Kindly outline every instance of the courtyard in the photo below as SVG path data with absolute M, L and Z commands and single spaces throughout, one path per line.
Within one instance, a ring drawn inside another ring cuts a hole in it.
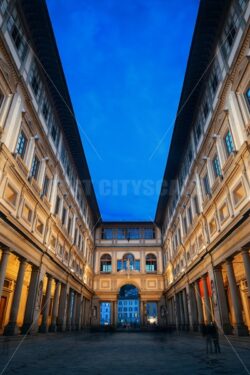
M 175 333 L 171 334 L 152 332 L 139 332 L 95 333 L 83 332 L 73 333 L 53 334 L 24 337 L 8 338 L 1 337 L 0 346 L 0 374 L 48 374 L 61 374 L 121 375 L 176 374 L 238 374 L 250 374 L 250 343 L 249 338 L 228 337 L 230 344 L 225 336 L 220 339 L 222 354 L 206 354 L 205 342 L 203 337 L 199 335 L 184 333 L 179 334 Z

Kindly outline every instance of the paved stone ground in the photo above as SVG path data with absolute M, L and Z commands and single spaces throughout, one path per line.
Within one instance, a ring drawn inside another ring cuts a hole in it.
M 32 374 L 61 375 L 67 374 L 100 375 L 145 375 L 188 374 L 192 375 L 221 374 L 250 374 L 250 338 L 240 339 L 229 337 L 234 349 L 233 350 L 224 337 L 221 341 L 222 353 L 206 355 L 204 339 L 200 335 L 184 334 L 171 334 L 151 332 L 134 333 L 130 332 L 108 333 L 75 333 L 39 335 L 27 338 L 20 344 L 23 337 L 11 338 L 7 343 L 5 337 L 0 337 L 0 374 L 23 374 L 28 375 Z M 4 371 L 6 364 L 18 347 L 18 349 L 7 367 Z M 246 365 L 245 369 L 240 361 Z

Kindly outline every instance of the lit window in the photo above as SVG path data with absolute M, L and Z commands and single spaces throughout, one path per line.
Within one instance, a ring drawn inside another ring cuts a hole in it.
M 248 105 L 248 109 L 250 112 L 250 88 L 248 88 L 245 94 L 246 100 Z
M 111 256 L 109 254 L 105 254 L 101 256 L 100 263 L 100 271 L 106 273 L 108 273 L 112 271 L 112 267 Z
M 146 272 L 156 272 L 157 270 L 157 260 L 155 255 L 153 254 L 148 254 L 146 257 Z
M 215 178 L 222 175 L 221 173 L 221 169 L 219 160 L 217 155 L 215 155 L 212 162 L 214 174 L 215 176 Z
M 225 147 L 227 155 L 228 156 L 235 151 L 235 148 L 231 132 L 230 133 L 229 129 L 224 138 Z
M 40 162 L 37 156 L 35 155 L 32 162 L 31 170 L 30 174 L 32 178 L 33 177 L 36 181 L 37 180 L 40 164 Z
M 27 138 L 24 133 L 25 132 L 21 131 L 17 142 L 16 150 L 16 154 L 21 155 L 19 156 L 23 159 L 25 155 L 25 153 L 27 146 Z

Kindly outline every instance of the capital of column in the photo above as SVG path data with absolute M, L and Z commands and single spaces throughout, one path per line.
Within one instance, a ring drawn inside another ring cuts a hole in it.
M 248 253 L 249 255 L 250 248 L 250 244 L 248 244 L 246 245 L 241 248 L 241 253 Z
M 0 248 L 4 254 L 11 253 L 11 251 L 9 247 L 1 243 L 0 244 Z

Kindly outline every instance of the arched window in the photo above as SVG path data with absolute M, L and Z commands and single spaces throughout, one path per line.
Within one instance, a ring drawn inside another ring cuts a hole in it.
M 146 257 L 146 272 L 156 272 L 157 270 L 157 260 L 155 255 L 153 254 L 148 254 Z
M 101 256 L 100 265 L 100 271 L 103 272 L 107 272 L 107 273 L 112 271 L 112 259 L 110 255 L 109 254 L 105 254 Z

